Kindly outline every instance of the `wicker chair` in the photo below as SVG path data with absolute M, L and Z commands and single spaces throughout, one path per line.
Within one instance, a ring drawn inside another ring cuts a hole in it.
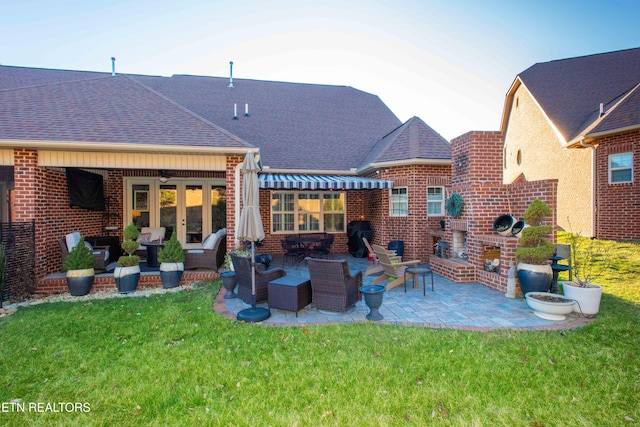
M 383 265 L 380 265 L 380 261 L 378 257 L 366 237 L 361 237 L 369 253 L 373 259 L 373 264 L 368 266 L 364 274 L 366 276 L 384 271 Z M 396 255 L 396 250 L 387 250 L 389 257 L 392 262 L 401 262 L 402 257 Z
M 219 267 L 223 264 L 226 251 L 226 231 L 218 237 L 211 249 L 206 247 L 184 250 L 185 255 L 184 268 L 189 269 L 203 268 L 218 271 Z
M 372 245 L 375 254 L 379 259 L 380 264 L 383 268 L 383 274 L 375 278 L 373 283 L 376 284 L 388 279 L 392 280 L 386 284 L 386 290 L 388 291 L 397 286 L 404 284 L 404 272 L 407 267 L 417 267 L 421 261 L 416 260 L 401 262 L 392 261 L 388 253 L 388 250 L 378 245 Z
M 362 285 L 362 271 L 352 276 L 349 272 L 348 264 L 346 260 L 338 260 L 318 259 L 307 257 L 306 260 L 309 268 L 312 291 L 312 304 L 315 308 L 329 311 L 340 312 L 346 311 L 358 301 L 361 300 L 361 294 L 359 290 Z
M 92 246 L 85 241 L 85 245 L 89 247 L 94 257 L 95 262 L 94 266 L 94 270 L 99 271 L 106 271 L 109 258 L 109 246 Z M 61 258 L 61 271 L 65 271 L 64 266 L 64 262 L 73 247 L 68 248 L 67 241 L 69 235 L 70 241 L 79 241 L 80 237 L 80 232 L 74 232 L 58 240 Z
M 230 255 L 236 275 L 238 286 L 238 290 L 237 295 L 246 303 L 251 303 L 252 289 L 251 261 L 249 257 L 244 257 L 231 253 Z M 265 270 L 262 264 L 255 265 L 255 275 L 256 303 L 267 301 L 268 297 L 268 282 L 287 275 L 285 271 L 281 269 L 277 269 Z

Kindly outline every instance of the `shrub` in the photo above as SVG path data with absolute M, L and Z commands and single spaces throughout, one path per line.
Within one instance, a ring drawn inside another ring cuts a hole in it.
M 184 251 L 180 242 L 178 241 L 176 232 L 174 230 L 170 239 L 166 243 L 164 247 L 159 251 L 158 256 L 158 261 L 162 263 L 175 263 L 184 262 L 185 257 L 184 255 Z
M 95 264 L 95 259 L 90 249 L 85 245 L 85 241 L 83 237 L 81 237 L 79 243 L 72 249 L 70 253 L 65 259 L 63 264 L 65 271 L 74 270 L 81 270 L 93 268 Z
M 542 237 L 553 232 L 553 227 L 546 225 L 540 225 L 545 217 L 551 215 L 551 210 L 547 204 L 538 199 L 534 199 L 529 206 L 524 215 L 525 222 L 530 226 L 523 229 L 519 248 L 515 252 L 516 258 L 519 262 L 538 265 L 543 265 L 548 263 L 549 258 L 555 251 L 555 245 Z
M 139 248 L 139 244 L 136 240 L 139 234 L 139 231 L 135 225 L 131 223 L 124 229 L 123 234 L 124 240 L 121 245 L 122 249 L 129 255 L 121 256 L 118 260 L 118 266 L 122 267 L 137 266 L 140 260 L 140 257 L 136 255 L 131 255 Z

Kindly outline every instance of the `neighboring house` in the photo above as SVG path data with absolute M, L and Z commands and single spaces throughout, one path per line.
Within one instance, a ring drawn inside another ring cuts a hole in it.
M 124 225 L 133 222 L 138 226 L 165 226 L 168 237 L 174 229 L 185 247 L 199 244 L 205 236 L 226 225 L 229 232 L 228 247 L 234 246 L 233 232 L 241 205 L 239 164 L 249 151 L 258 154 L 263 168 L 261 175 L 261 212 L 267 235 L 261 250 L 274 253 L 281 252 L 280 240 L 287 234 L 322 230 L 336 234 L 335 252 L 347 252 L 347 224 L 355 220 L 371 220 L 375 243 L 386 244 L 389 240 L 404 239 L 406 256 L 426 259 L 431 252 L 424 240 L 426 228 L 437 227 L 444 214 L 445 187 L 450 181 L 451 146 L 417 116 L 402 124 L 378 97 L 349 87 L 248 80 L 192 76 L 162 77 L 0 66 L 0 201 L 1 221 L 36 221 L 36 278 L 60 270 L 60 256 L 55 240 L 76 229 L 86 236 L 121 236 Z M 103 211 L 96 211 L 70 206 L 66 168 L 84 169 L 102 178 L 106 205 Z
M 506 96 L 501 127 L 504 137 L 503 164 L 503 183 L 508 184 L 523 176 L 527 180 L 558 179 L 557 224 L 564 229 L 604 239 L 640 239 L 640 232 L 627 225 L 640 219 L 640 190 L 635 171 L 638 166 L 640 117 L 638 103 L 638 85 L 640 81 L 640 48 L 552 61 L 534 65 L 518 75 Z

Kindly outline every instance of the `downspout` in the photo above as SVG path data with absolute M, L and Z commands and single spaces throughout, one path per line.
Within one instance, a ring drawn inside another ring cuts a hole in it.
M 597 181 L 596 170 L 596 152 L 597 144 L 592 144 L 586 143 L 583 138 L 580 142 L 580 145 L 585 148 L 591 148 L 591 180 L 592 214 L 592 237 L 597 237 L 597 205 L 598 207 L 597 198 L 596 185 Z
M 238 232 L 240 212 L 241 191 L 240 184 L 240 168 L 243 163 L 239 163 L 235 168 L 234 175 L 235 192 L 234 199 L 234 248 L 239 246 L 239 242 L 237 238 Z

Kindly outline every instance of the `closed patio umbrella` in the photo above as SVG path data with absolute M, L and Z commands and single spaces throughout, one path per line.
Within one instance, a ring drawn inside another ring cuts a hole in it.
M 265 239 L 265 235 L 259 209 L 259 185 L 257 173 L 260 169 L 255 160 L 253 152 L 248 152 L 240 168 L 243 178 L 242 199 L 243 205 L 240 217 L 238 221 L 238 226 L 237 239 L 241 241 L 247 241 L 251 242 L 251 266 L 252 288 L 252 307 L 249 309 L 241 310 L 237 315 L 237 319 L 249 322 L 258 322 L 266 319 L 271 316 L 268 309 L 256 307 L 255 272 L 255 242 Z

